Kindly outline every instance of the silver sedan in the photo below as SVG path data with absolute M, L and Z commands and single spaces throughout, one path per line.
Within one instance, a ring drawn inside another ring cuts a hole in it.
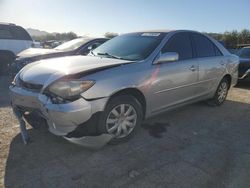
M 80 56 L 65 57 L 39 61 L 26 66 L 18 73 L 10 87 L 13 108 L 19 119 L 24 119 L 35 127 L 39 126 L 38 118 L 46 123 L 50 132 L 56 135 L 62 136 L 68 140 L 77 143 L 81 143 L 85 137 L 99 137 L 103 135 L 109 135 L 112 142 L 120 142 L 126 140 L 133 135 L 141 124 L 143 120 L 168 110 L 199 101 L 206 100 L 210 105 L 219 106 L 225 101 L 229 88 L 237 83 L 239 58 L 231 54 L 218 42 L 210 37 L 194 31 L 179 30 L 166 32 L 158 31 L 129 33 L 114 38 L 103 44 L 94 50 L 86 57 Z

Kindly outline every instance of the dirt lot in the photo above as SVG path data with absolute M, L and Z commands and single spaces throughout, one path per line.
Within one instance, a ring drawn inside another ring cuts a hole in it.
M 91 151 L 79 146 L 71 144 L 61 138 L 52 135 L 45 130 L 29 130 L 32 141 L 27 147 L 22 144 L 17 123 L 8 104 L 8 96 L 6 78 L 1 78 L 0 84 L 0 187 L 4 186 L 12 188 L 19 187 L 131 187 L 190 187 L 194 188 L 209 187 L 250 188 L 250 83 L 244 83 L 231 90 L 227 100 L 222 107 L 208 107 L 203 103 L 199 103 L 168 112 L 146 122 L 136 136 L 128 142 L 115 146 L 109 145 L 97 151 Z

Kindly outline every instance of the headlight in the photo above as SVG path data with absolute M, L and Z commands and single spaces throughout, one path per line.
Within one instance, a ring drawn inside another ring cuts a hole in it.
M 64 99 L 73 99 L 79 97 L 81 93 L 82 93 L 87 90 L 94 85 L 95 82 L 91 80 L 84 81 L 76 80 L 73 80 L 69 81 L 57 81 L 50 86 L 49 85 L 48 91 Z

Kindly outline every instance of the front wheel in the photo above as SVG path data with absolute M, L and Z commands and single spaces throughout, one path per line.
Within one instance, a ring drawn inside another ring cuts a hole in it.
M 113 135 L 114 137 L 111 141 L 111 143 L 118 143 L 126 140 L 132 136 L 136 131 L 142 122 L 143 115 L 142 111 L 142 107 L 141 105 L 135 97 L 127 95 L 122 95 L 113 98 L 109 101 L 103 113 L 102 113 L 98 127 L 99 132 L 102 133 L 107 133 Z
M 220 83 L 213 98 L 207 101 L 208 104 L 214 106 L 219 106 L 223 104 L 226 99 L 228 93 L 229 87 L 229 83 L 227 79 L 225 78 L 223 78 Z

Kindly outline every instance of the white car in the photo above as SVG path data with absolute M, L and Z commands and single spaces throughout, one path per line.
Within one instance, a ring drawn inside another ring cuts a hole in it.
M 4 23 L 0 23 L 0 76 L 2 73 L 6 73 L 8 66 L 15 58 L 16 54 L 28 48 L 32 47 L 33 41 L 31 37 L 26 30 L 21 27 L 14 24 Z

